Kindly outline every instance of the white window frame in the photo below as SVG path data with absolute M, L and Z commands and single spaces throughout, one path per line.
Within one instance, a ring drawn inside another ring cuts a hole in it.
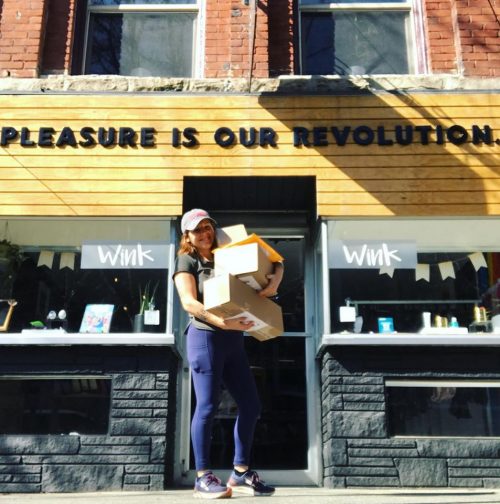
M 303 74 L 302 69 L 303 56 L 302 53 L 302 13 L 307 12 L 343 12 L 396 11 L 409 12 L 409 19 L 407 47 L 408 57 L 409 74 L 424 74 L 428 73 L 426 57 L 426 47 L 423 26 L 423 16 L 421 0 L 404 0 L 400 2 L 377 2 L 369 3 L 360 1 L 356 3 L 337 3 L 304 5 L 299 1 L 299 63 L 300 73 Z
M 322 324 L 322 334 L 318 335 L 317 352 L 320 356 L 327 347 L 356 345 L 365 346 L 389 346 L 393 345 L 404 346 L 441 346 L 500 347 L 500 334 L 495 332 L 489 333 L 447 334 L 440 335 L 432 334 L 400 333 L 388 334 L 350 333 L 346 334 L 332 332 L 331 322 L 330 287 L 329 270 L 331 266 L 328 261 L 329 249 L 329 223 L 344 223 L 351 222 L 365 226 L 362 236 L 366 239 L 379 239 L 376 223 L 384 221 L 391 225 L 392 234 L 385 235 L 385 239 L 415 239 L 410 228 L 405 224 L 409 222 L 418 223 L 425 227 L 425 231 L 417 240 L 418 252 L 440 252 L 444 250 L 451 252 L 462 252 L 467 249 L 484 252 L 496 252 L 500 249 L 499 232 L 493 232 L 500 227 L 500 219 L 493 217 L 441 217 L 433 218 L 406 217 L 402 218 L 325 218 L 321 220 L 320 229 L 322 296 L 323 319 Z M 464 228 L 473 230 L 474 236 L 461 232 Z M 358 235 L 350 234 L 346 239 L 356 239 Z M 446 233 L 441 232 L 445 229 Z
M 91 0 L 87 0 L 87 6 L 85 26 L 84 48 L 82 66 L 82 73 L 85 74 L 87 59 L 89 38 L 90 14 L 142 13 L 189 12 L 198 14 L 194 26 L 193 48 L 192 61 L 192 73 L 191 78 L 202 78 L 204 73 L 204 61 L 205 33 L 206 3 L 201 0 L 196 0 L 196 3 L 190 4 L 146 4 L 142 5 L 132 4 L 110 5 L 90 5 Z

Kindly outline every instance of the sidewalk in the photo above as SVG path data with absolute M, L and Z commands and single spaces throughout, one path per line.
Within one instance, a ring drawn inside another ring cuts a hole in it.
M 438 489 L 434 488 L 426 489 L 380 489 L 376 490 L 360 489 L 337 490 L 309 487 L 278 487 L 271 502 L 287 504 L 439 504 L 467 504 L 500 503 L 500 489 Z M 0 504 L 134 504 L 179 504 L 199 502 L 199 499 L 194 500 L 191 488 L 158 492 L 112 492 L 90 493 L 46 494 L 0 494 Z M 256 497 L 237 496 L 233 497 L 234 502 L 255 502 Z

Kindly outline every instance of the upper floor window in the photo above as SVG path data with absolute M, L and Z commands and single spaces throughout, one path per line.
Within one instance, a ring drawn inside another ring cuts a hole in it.
M 194 70 L 196 29 L 198 16 L 198 0 L 88 0 L 85 60 L 84 65 L 84 74 L 98 74 L 139 76 L 192 77 Z
M 415 73 L 414 18 L 413 0 L 340 0 L 332 4 L 327 0 L 300 0 L 301 60 L 301 73 L 311 75 L 403 74 Z

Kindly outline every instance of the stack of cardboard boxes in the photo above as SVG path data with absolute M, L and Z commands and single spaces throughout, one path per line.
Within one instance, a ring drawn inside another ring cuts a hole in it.
M 272 301 L 258 295 L 258 291 L 267 285 L 269 280 L 266 276 L 273 273 L 273 263 L 284 259 L 257 235 L 248 235 L 243 225 L 237 225 L 217 230 L 217 239 L 219 248 L 214 251 L 215 271 L 215 276 L 204 283 L 204 305 L 206 310 L 222 318 L 243 317 L 254 322 L 249 334 L 261 341 L 277 337 L 283 333 L 283 321 L 281 307 Z

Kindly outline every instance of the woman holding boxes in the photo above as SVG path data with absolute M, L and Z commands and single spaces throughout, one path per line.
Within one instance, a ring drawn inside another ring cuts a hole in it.
M 206 311 L 203 304 L 203 281 L 212 277 L 214 272 L 213 251 L 216 247 L 215 222 L 205 210 L 193 209 L 184 214 L 181 221 L 182 236 L 176 262 L 174 280 L 183 308 L 189 313 L 191 320 L 187 330 L 187 354 L 191 370 L 196 400 L 196 407 L 191 426 L 191 436 L 196 466 L 195 496 L 202 498 L 230 498 L 233 491 L 259 496 L 267 496 L 274 494 L 274 488 L 265 484 L 249 466 L 251 448 L 256 422 L 260 414 L 261 407 L 255 383 L 243 345 L 243 332 L 251 329 L 253 323 L 243 317 L 224 319 Z M 234 469 L 227 483 L 223 484 L 211 471 L 209 458 L 213 419 L 218 407 L 222 383 L 226 387 L 238 406 L 238 415 L 234 429 L 235 454 L 233 463 Z M 275 271 L 266 287 L 258 293 L 262 296 L 275 296 L 283 275 L 282 263 L 275 263 Z

